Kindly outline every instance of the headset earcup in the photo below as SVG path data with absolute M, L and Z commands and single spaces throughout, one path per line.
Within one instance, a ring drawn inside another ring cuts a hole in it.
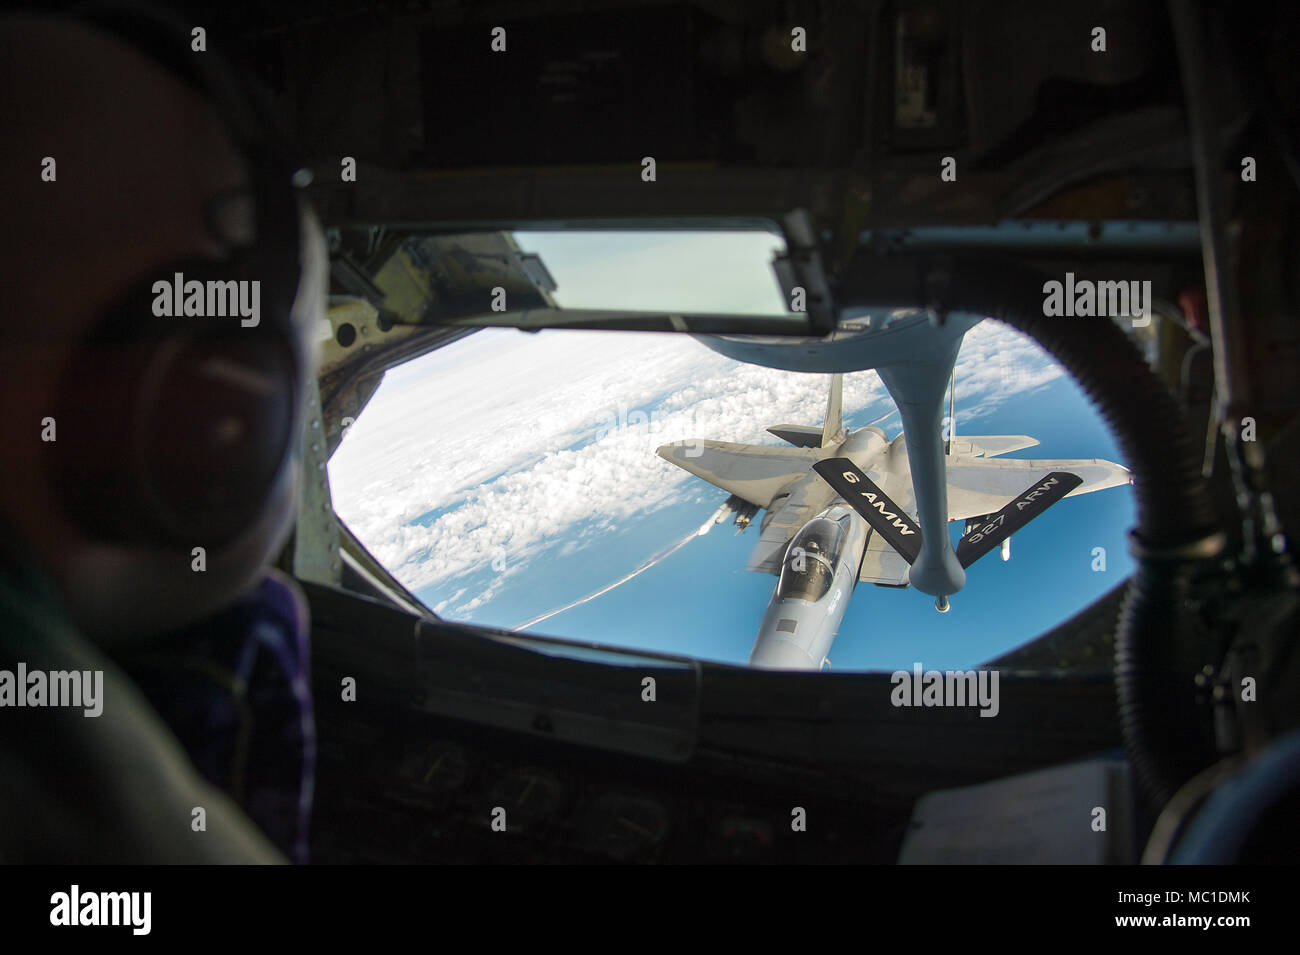
M 133 437 L 135 463 L 145 506 L 154 517 L 157 536 L 173 543 L 222 545 L 238 535 L 258 517 L 270 488 L 285 463 L 295 431 L 295 397 L 297 386 L 293 358 L 274 336 L 227 337 L 192 341 L 161 351 L 140 395 L 139 430 Z
M 218 547 L 234 539 L 259 517 L 267 494 L 289 459 L 297 431 L 301 360 L 292 341 L 284 336 L 285 320 L 267 321 L 265 327 L 243 328 L 239 317 L 155 316 L 152 283 L 146 283 L 123 298 L 80 346 L 66 372 L 60 392 L 54 485 L 70 516 L 93 538 L 120 543 L 145 542 L 162 545 Z M 202 283 L 213 263 L 186 263 L 160 274 L 193 276 Z

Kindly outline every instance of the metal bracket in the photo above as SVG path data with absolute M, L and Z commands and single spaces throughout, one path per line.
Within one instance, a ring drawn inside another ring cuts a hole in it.
M 341 580 L 342 565 L 339 550 L 339 529 L 331 498 L 327 468 L 328 452 L 322 418 L 319 388 L 316 379 L 309 380 L 304 428 L 300 439 L 303 477 L 294 542 L 293 574 L 300 579 L 338 587 Z
M 823 264 L 822 256 L 807 211 L 803 209 L 797 209 L 783 218 L 782 223 L 787 242 L 787 252 L 774 258 L 772 266 L 789 310 L 794 288 L 799 287 L 805 290 L 805 305 L 811 332 L 815 335 L 827 334 L 835 329 L 838 319 L 838 311 Z

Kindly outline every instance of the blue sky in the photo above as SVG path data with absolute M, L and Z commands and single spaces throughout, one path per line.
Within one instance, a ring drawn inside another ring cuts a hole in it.
M 829 377 L 762 369 L 727 360 L 685 335 L 553 331 L 534 335 L 493 328 L 393 370 L 329 465 L 336 509 L 362 541 L 428 605 L 449 618 L 511 628 L 633 576 L 602 595 L 542 621 L 531 632 L 738 663 L 745 662 L 776 577 L 744 571 L 758 526 L 739 536 L 728 522 L 636 574 L 647 562 L 690 536 L 727 495 L 653 455 L 657 445 L 692 437 L 779 445 L 764 429 L 774 423 L 820 424 Z M 859 585 L 829 656 L 836 670 L 970 666 L 1025 642 L 1106 592 L 1132 570 L 1124 538 L 1134 519 L 1132 489 L 1124 486 L 1062 501 L 1013 538 L 1010 563 L 991 554 L 972 567 L 949 615 L 938 615 L 925 594 Z M 629 238 L 582 234 L 520 236 L 523 247 L 540 252 L 558 283 L 560 304 L 575 307 L 774 312 L 782 305 L 768 264 L 779 237 L 701 233 Z M 1037 346 L 1005 327 L 987 321 L 969 333 L 958 362 L 957 431 L 968 434 L 1031 434 L 1042 443 L 1009 457 L 1119 459 L 1113 441 L 1074 383 Z M 857 428 L 893 409 L 874 371 L 846 377 L 845 422 Z M 1094 546 L 1106 548 L 1106 572 L 1092 571 Z M 899 430 L 896 416 L 880 423 L 891 437 Z

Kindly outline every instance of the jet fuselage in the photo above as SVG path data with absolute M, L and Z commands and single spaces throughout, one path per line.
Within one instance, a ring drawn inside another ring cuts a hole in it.
M 767 607 L 748 663 L 754 666 L 784 669 L 820 669 L 824 664 L 856 585 L 869 530 L 866 522 L 849 507 L 838 501 L 811 520 L 792 538 L 786 553 L 779 580 Z
M 856 585 L 870 529 L 864 520 L 813 471 L 790 484 L 786 499 L 823 508 L 791 538 L 782 563 L 779 580 L 766 610 L 748 663 L 753 666 L 784 669 L 822 669 Z M 827 455 L 847 456 L 865 471 L 872 471 L 890 446 L 880 428 L 866 427 L 850 433 L 840 445 L 824 449 Z

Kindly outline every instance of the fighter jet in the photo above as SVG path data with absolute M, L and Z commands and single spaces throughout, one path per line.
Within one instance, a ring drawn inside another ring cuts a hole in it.
M 904 433 L 891 440 L 874 424 L 849 432 L 842 423 L 842 373 L 832 376 L 823 427 L 778 424 L 766 430 L 794 447 L 739 444 L 695 439 L 659 446 L 659 456 L 731 494 L 701 533 L 733 511 L 742 531 L 758 510 L 767 510 L 747 569 L 775 574 L 779 577 L 748 661 L 753 666 L 780 669 L 823 669 L 855 586 L 864 581 L 887 587 L 909 587 L 912 566 L 922 551 L 922 531 L 916 520 L 913 475 Z M 952 556 L 962 569 L 997 547 L 1008 559 L 1010 535 L 1062 498 L 1129 483 L 1128 469 L 1106 460 L 1002 460 L 998 456 L 1039 444 L 1028 435 L 955 436 L 949 415 L 949 434 L 944 446 L 948 521 L 965 520 L 964 535 L 954 552 L 946 533 L 933 552 Z M 949 611 L 948 594 L 939 594 L 935 609 Z

